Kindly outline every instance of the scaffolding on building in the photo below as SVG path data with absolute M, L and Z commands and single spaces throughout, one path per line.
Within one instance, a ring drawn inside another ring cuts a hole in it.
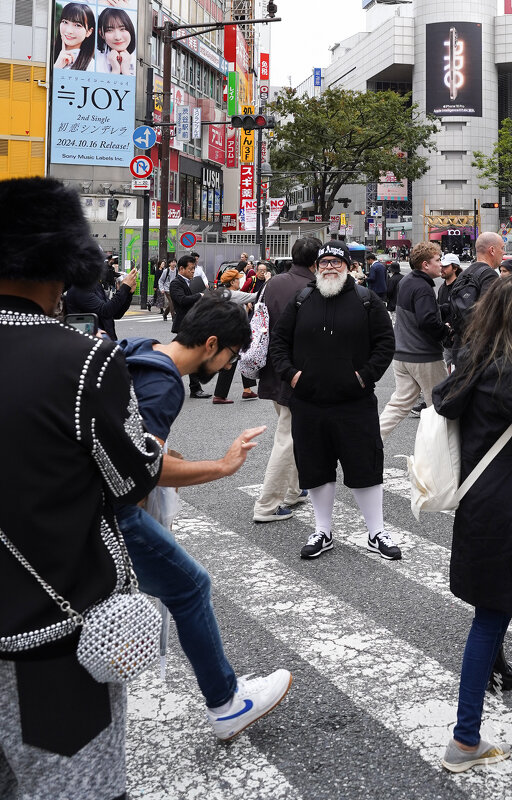
M 230 0 L 230 17 L 232 20 L 241 21 L 245 19 L 255 19 L 255 0 Z M 251 70 L 254 65 L 255 25 L 239 25 L 240 29 L 243 34 L 249 50 L 249 64 Z

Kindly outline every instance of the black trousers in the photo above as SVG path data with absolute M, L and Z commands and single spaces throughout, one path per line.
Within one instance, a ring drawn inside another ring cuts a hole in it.
M 342 466 L 345 485 L 350 488 L 364 488 L 383 483 L 383 445 L 380 433 L 377 399 L 374 394 L 357 400 L 324 407 L 306 402 L 294 396 L 290 399 L 294 453 L 299 475 L 300 488 L 310 489 L 335 481 L 338 461 Z
M 235 373 L 235 369 L 233 365 L 232 368 L 228 370 L 224 369 L 220 370 L 214 391 L 214 396 L 226 399 L 230 389 Z M 256 385 L 257 381 L 252 379 L 249 379 L 242 375 L 242 381 L 244 389 L 250 388 Z

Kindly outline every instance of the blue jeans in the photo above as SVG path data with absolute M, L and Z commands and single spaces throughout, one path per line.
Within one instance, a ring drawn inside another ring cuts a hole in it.
M 494 663 L 511 619 L 510 614 L 477 607 L 465 648 L 461 672 L 457 720 L 453 735 L 456 740 L 468 746 L 478 745 L 480 738 L 480 727 L 485 693 Z
M 224 653 L 223 646 L 210 597 L 210 578 L 206 570 L 189 555 L 175 540 L 172 534 L 138 506 L 124 506 L 115 512 L 142 591 L 158 598 L 167 606 L 175 622 L 181 646 L 192 666 L 200 688 L 209 707 L 217 707 L 229 701 L 236 688 L 236 676 Z

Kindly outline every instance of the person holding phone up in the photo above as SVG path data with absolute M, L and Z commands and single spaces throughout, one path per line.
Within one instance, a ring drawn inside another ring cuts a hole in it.
M 130 306 L 138 275 L 137 269 L 132 269 L 123 280 L 120 287 L 109 300 L 99 280 L 88 289 L 73 285 L 69 288 L 65 297 L 66 314 L 78 314 L 93 313 L 97 315 L 100 330 L 104 330 L 111 340 L 117 340 L 117 336 L 114 323 L 114 319 L 121 319 Z

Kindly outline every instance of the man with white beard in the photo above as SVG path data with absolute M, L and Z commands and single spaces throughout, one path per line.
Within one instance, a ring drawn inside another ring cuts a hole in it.
M 270 347 L 271 358 L 276 371 L 294 390 L 290 402 L 294 448 L 301 489 L 308 489 L 315 515 L 315 529 L 301 551 L 301 558 L 315 558 L 333 547 L 332 520 L 338 460 L 342 466 L 344 483 L 351 490 L 368 528 L 368 549 L 386 559 L 401 559 L 401 552 L 384 528 L 382 507 L 383 451 L 374 386 L 391 362 L 394 351 L 394 335 L 389 315 L 382 301 L 372 292 L 357 285 L 348 271 L 350 264 L 349 251 L 343 242 L 335 240 L 323 246 L 318 252 L 316 278 L 289 303 L 274 329 Z

